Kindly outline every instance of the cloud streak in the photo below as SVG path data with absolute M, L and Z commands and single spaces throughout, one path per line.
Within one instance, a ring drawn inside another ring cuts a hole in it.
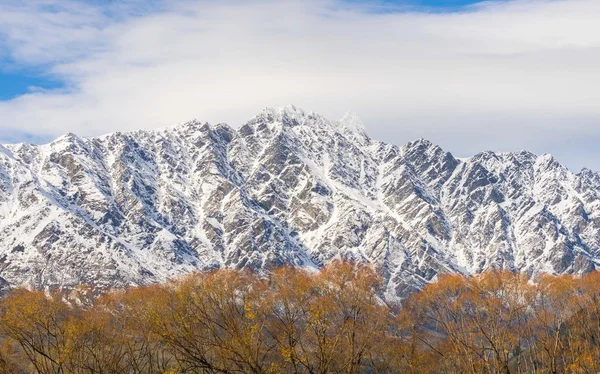
M 0 132 L 47 138 L 69 131 L 88 136 L 102 133 L 163 126 L 193 118 L 239 125 L 263 107 L 292 104 L 336 118 L 349 109 L 360 114 L 373 137 L 400 144 L 417 137 L 427 137 L 460 156 L 486 149 L 505 151 L 526 148 L 540 153 L 552 152 L 574 169 L 586 165 L 600 170 L 600 158 L 594 140 L 600 141 L 600 68 L 600 3 L 595 0 L 520 0 L 505 2 L 486 2 L 450 14 L 375 8 L 370 5 L 331 0 L 275 1 L 222 1 L 116 2 L 99 7 L 75 1 L 27 1 L 19 5 L 0 5 L 0 52 L 11 65 L 40 68 L 46 74 L 65 82 L 64 89 L 34 92 L 0 103 Z

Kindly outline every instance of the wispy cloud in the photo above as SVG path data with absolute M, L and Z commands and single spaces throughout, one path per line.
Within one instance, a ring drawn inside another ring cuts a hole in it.
M 593 0 L 523 0 L 481 3 L 458 12 L 436 13 L 402 9 L 375 12 L 372 4 L 331 0 L 276 1 L 141 1 L 113 2 L 99 6 L 78 1 L 46 0 L 0 5 L 0 53 L 9 64 L 42 68 L 46 73 L 65 82 L 63 89 L 34 92 L 0 103 L 0 132 L 33 134 L 45 138 L 69 131 L 90 136 L 111 131 L 156 127 L 194 118 L 237 125 L 264 107 L 290 103 L 337 118 L 349 109 L 359 113 L 374 136 L 399 144 L 418 136 L 428 137 L 460 155 L 483 149 L 511 150 L 521 148 L 553 152 L 575 169 L 585 162 L 590 166 L 600 168 L 598 148 L 590 145 L 593 139 L 600 141 L 600 68 L 600 2 Z

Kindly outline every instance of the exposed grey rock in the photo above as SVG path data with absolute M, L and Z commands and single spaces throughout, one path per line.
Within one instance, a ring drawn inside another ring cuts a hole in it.
M 102 288 L 159 282 L 196 270 L 226 267 L 265 270 L 284 264 L 317 268 L 336 258 L 371 262 L 385 279 L 389 301 L 404 296 L 436 278 L 440 273 L 457 272 L 471 274 L 498 267 L 531 273 L 584 273 L 597 268 L 600 256 L 600 175 L 588 170 L 573 174 L 549 155 L 537 156 L 528 152 L 503 153 L 483 152 L 462 161 L 423 138 L 399 147 L 370 139 L 356 116 L 351 114 L 336 122 L 293 107 L 264 110 L 239 129 L 194 121 L 161 130 L 116 133 L 86 140 L 70 133 L 47 145 L 20 144 L 0 146 L 0 277 L 14 286 L 73 288 L 83 282 Z

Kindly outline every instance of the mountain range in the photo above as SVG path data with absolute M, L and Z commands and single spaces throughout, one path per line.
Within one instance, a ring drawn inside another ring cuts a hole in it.
M 445 273 L 475 274 L 494 267 L 529 273 L 580 274 L 594 270 L 600 263 L 600 174 L 585 169 L 578 173 L 571 172 L 550 155 L 539 156 L 526 151 L 510 153 L 482 152 L 463 160 L 422 138 L 401 147 L 370 139 L 357 116 L 349 113 L 337 122 L 292 106 L 279 108 L 267 108 L 239 128 L 192 121 L 167 128 L 82 138 L 70 133 L 46 145 L 22 144 L 0 145 L 0 274 L 3 288 L 22 286 L 37 289 L 69 289 L 83 283 L 102 289 L 163 282 L 193 271 L 221 268 L 247 268 L 264 273 L 283 264 L 316 269 L 337 258 L 372 263 L 384 279 L 386 300 L 397 301 Z

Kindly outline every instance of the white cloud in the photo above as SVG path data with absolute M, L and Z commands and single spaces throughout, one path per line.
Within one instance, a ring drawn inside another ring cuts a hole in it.
M 481 3 L 460 13 L 380 12 L 335 0 L 277 1 L 187 1 L 123 2 L 101 8 L 79 2 L 49 0 L 27 1 L 17 6 L 0 5 L 0 49 L 18 64 L 40 67 L 68 82 L 66 90 L 36 92 L 0 103 L 0 132 L 53 136 L 69 131 L 84 135 L 161 126 L 195 118 L 238 125 L 264 107 L 292 104 L 336 118 L 348 110 L 358 112 L 374 137 L 401 144 L 415 137 L 427 137 L 461 156 L 484 149 L 507 150 L 527 148 L 537 152 L 552 152 L 574 169 L 586 164 L 600 170 L 600 153 L 592 140 L 600 140 L 600 3 L 596 0 L 523 0 Z

